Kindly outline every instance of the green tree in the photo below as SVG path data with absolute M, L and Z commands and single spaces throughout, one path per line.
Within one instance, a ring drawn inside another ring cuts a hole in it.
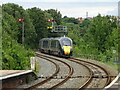
M 80 27 L 84 27 L 88 28 L 89 24 L 90 24 L 90 20 L 86 19 L 85 20 L 84 19 L 82 23 L 80 23 Z
M 26 13 L 24 9 L 20 9 L 22 8 L 20 7 L 19 6 L 15 4 L 10 4 L 10 3 L 8 4 L 4 4 L 2 5 L 3 9 L 2 16 L 3 14 L 2 21 L 2 69 L 13 70 L 17 70 L 30 69 L 30 57 L 35 55 L 31 50 L 27 50 L 23 48 L 22 47 L 20 43 L 18 43 L 21 37 L 19 37 L 20 33 L 21 33 L 20 30 L 21 22 L 16 21 L 20 18 L 16 18 L 19 17 L 19 11 L 16 15 L 15 12 L 12 11 L 16 10 L 20 11 L 23 10 L 25 14 Z M 30 44 L 29 46 L 28 42 L 32 42 L 33 43 L 32 41 L 34 37 L 34 34 L 33 33 L 34 31 L 29 31 L 33 29 L 32 28 L 31 26 L 27 27 L 27 24 L 25 28 L 25 29 L 27 33 L 25 35 L 26 42 L 25 45 L 30 47 L 32 45 Z M 29 19 L 25 21 L 26 23 Z M 31 23 L 28 24 L 31 25 L 33 24 Z M 26 16 L 27 16 L 27 14 L 23 15 Z M 20 15 L 21 17 L 23 16 L 21 15 Z M 29 37 L 31 36 L 33 36 L 33 37 Z M 27 35 L 29 34 L 29 36 Z M 31 33 L 33 34 L 30 34 Z
M 2 23 L 4 29 L 13 39 L 18 40 L 18 36 L 17 38 L 19 32 L 18 29 L 18 25 L 16 24 L 17 22 L 13 16 L 8 14 L 9 13 L 3 12 L 3 16 L 2 14 L 3 18 Z
M 36 55 L 30 50 L 28 51 L 23 48 L 22 47 L 21 45 L 17 43 L 14 39 L 12 39 L 10 35 L 4 30 L 9 29 L 10 29 L 9 27 L 9 23 L 8 25 L 7 23 L 3 25 L 2 36 L 3 40 L 2 38 L 2 69 L 11 70 L 21 70 L 30 69 L 30 57 Z M 4 28 L 5 27 L 7 28 Z
M 69 17 L 65 16 L 62 18 L 62 21 L 66 23 L 70 23 L 79 24 L 79 21 L 73 17 Z
M 12 28 L 9 30 L 13 30 L 16 31 L 11 33 L 14 33 L 13 36 L 16 36 L 17 33 L 17 37 L 14 39 L 16 39 L 18 43 L 22 43 L 22 22 L 19 22 L 18 19 L 24 19 L 25 27 L 25 45 L 31 47 L 35 46 L 33 45 L 35 41 L 35 39 L 36 33 L 33 25 L 31 21 L 30 20 L 28 13 L 26 13 L 26 11 L 20 6 L 16 4 L 12 3 L 7 3 L 9 4 L 3 4 L 2 7 L 3 16 L 3 20 L 6 20 L 10 26 Z M 12 17 L 13 18 L 8 18 L 8 17 Z M 9 31 L 10 33 L 12 32 L 10 31 Z
M 49 9 L 47 10 L 45 11 L 49 13 L 50 13 L 53 18 L 57 24 L 57 25 L 61 25 L 62 20 L 62 16 L 60 12 L 60 11 L 53 9 Z
M 97 17 L 93 18 L 93 19 L 88 29 L 88 33 L 85 35 L 89 37 L 86 39 L 90 42 L 93 42 L 94 43 L 94 47 L 100 52 L 105 53 L 106 51 L 109 46 L 109 45 L 105 43 L 108 43 L 109 39 L 109 35 L 111 35 L 113 29 L 112 24 L 114 22 L 111 22 L 110 18 L 106 17 L 108 16 L 103 16 L 103 17 L 99 14 Z M 114 29 L 116 27 L 115 25 Z
M 86 19 L 81 23 L 79 23 L 79 25 L 81 28 L 81 33 L 80 31 L 82 38 L 86 33 L 88 28 L 91 22 L 90 20 Z
M 31 21 L 33 24 L 35 28 L 36 34 L 37 36 L 35 40 L 36 40 L 35 44 L 36 42 L 36 48 L 39 44 L 39 41 L 41 38 L 48 37 L 48 32 L 47 28 L 48 24 L 46 20 L 49 16 L 50 17 L 49 15 L 42 10 L 38 8 L 34 7 L 35 8 L 27 9 L 27 13 L 28 12 L 31 19 Z M 47 18 L 45 17 L 48 16 Z

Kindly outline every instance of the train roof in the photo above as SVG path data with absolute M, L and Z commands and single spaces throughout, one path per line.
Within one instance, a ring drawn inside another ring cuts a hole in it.
M 60 40 L 66 38 L 67 38 L 71 40 L 69 37 L 58 37 L 54 38 L 44 38 L 40 40 Z

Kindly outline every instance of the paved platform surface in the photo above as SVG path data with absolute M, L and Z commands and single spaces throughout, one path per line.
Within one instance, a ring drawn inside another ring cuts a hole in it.
M 9 75 L 19 73 L 27 71 L 25 70 L 0 70 L 0 77 L 3 77 Z
M 13 77 L 25 74 L 30 73 L 33 71 L 31 70 L 0 70 L 0 80 L 1 80 Z

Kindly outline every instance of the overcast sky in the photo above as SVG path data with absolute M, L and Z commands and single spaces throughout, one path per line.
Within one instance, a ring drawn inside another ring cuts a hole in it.
M 0 4 L 9 3 L 14 3 L 18 4 L 24 8 L 25 9 L 35 7 L 41 8 L 43 10 L 52 9 L 56 9 L 61 12 L 62 16 L 74 17 L 78 18 L 76 17 L 84 17 L 85 19 L 86 15 L 86 12 L 88 12 L 88 16 L 91 17 L 98 15 L 98 13 L 102 14 L 103 15 L 116 15 L 117 17 L 118 13 L 118 1 L 120 1 L 120 0 L 0 0 Z

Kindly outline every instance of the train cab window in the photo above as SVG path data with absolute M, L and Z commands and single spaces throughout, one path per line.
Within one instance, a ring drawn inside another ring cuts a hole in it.
M 47 41 L 43 41 L 43 48 L 48 48 L 48 41 L 46 40 Z
M 56 47 L 57 48 L 59 49 L 60 48 L 60 44 L 58 40 L 56 43 L 57 44 Z
M 62 41 L 62 45 L 65 46 L 71 46 L 72 45 L 70 40 L 68 39 L 63 39 Z

